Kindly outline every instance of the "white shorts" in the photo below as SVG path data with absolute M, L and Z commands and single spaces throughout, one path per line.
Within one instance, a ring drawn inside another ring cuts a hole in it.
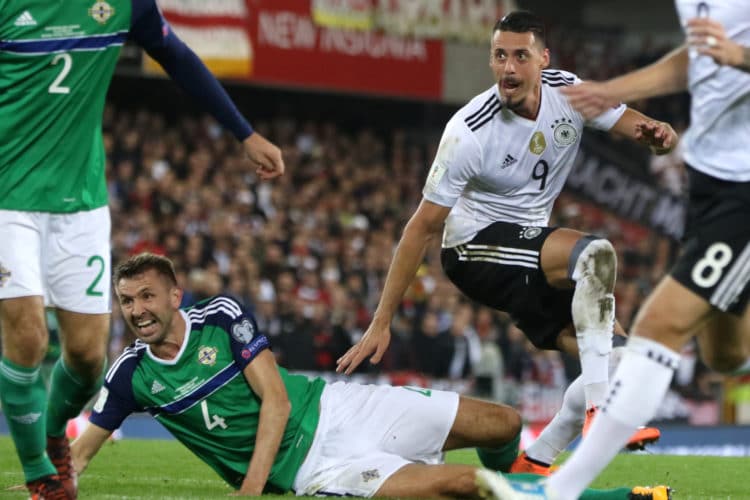
M 105 206 L 91 211 L 62 214 L 0 210 L 0 300 L 29 296 L 43 296 L 45 305 L 79 313 L 98 314 L 110 312 L 111 293 L 110 234 L 111 226 L 109 208 Z
M 297 495 L 347 495 L 371 497 L 393 473 L 409 463 L 440 464 L 443 460 L 442 449 L 457 414 L 459 399 L 457 393 L 418 388 L 383 386 L 338 382 L 325 387 L 321 400 L 320 420 L 310 449 L 295 478 L 293 489 Z

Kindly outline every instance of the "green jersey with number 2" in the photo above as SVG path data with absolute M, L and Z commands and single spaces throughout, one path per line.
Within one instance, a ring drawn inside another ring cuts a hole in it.
M 105 98 L 121 47 L 127 37 L 131 20 L 131 0 L 68 0 L 62 1 L 0 0 L 0 139 L 0 209 L 65 213 L 89 210 L 106 205 L 105 160 L 101 126 Z

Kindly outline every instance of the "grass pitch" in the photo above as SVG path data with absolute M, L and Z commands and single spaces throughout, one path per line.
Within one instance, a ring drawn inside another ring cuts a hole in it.
M 126 439 L 117 443 L 105 445 L 80 480 L 80 499 L 181 499 L 186 498 L 225 499 L 232 490 L 221 481 L 215 473 L 191 454 L 176 441 Z M 675 489 L 674 500 L 721 499 L 750 499 L 750 486 L 747 477 L 750 466 L 750 458 L 689 457 L 621 454 L 595 483 L 596 487 L 605 488 L 640 485 L 667 484 Z M 22 483 L 23 479 L 11 440 L 6 435 L 0 438 L 0 498 L 17 499 L 27 498 L 25 491 L 7 491 L 8 487 Z M 479 464 L 475 452 L 471 449 L 449 453 L 448 462 Z M 282 498 L 270 495 L 265 498 Z

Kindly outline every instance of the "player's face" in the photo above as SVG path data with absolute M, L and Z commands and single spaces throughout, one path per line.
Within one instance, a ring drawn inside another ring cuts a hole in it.
M 490 58 L 490 66 L 497 82 L 504 106 L 522 115 L 529 116 L 536 116 L 539 103 L 541 80 L 541 71 L 549 65 L 549 51 L 538 42 L 533 32 L 519 33 L 498 30 L 493 33 Z
M 170 333 L 173 317 L 179 307 L 181 299 L 181 291 L 155 270 L 151 269 L 131 278 L 124 278 L 119 280 L 116 290 L 123 316 L 128 326 L 139 339 L 148 344 L 157 345 L 165 341 Z

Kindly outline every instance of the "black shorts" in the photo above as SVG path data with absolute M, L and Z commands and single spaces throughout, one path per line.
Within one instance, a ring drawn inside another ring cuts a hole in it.
M 722 311 L 742 315 L 747 305 L 750 292 L 747 285 L 750 278 L 750 182 L 731 182 L 711 177 L 688 166 L 690 186 L 686 228 L 680 255 L 670 273 L 672 277 Z
M 554 288 L 549 285 L 541 267 L 540 255 L 545 239 L 558 228 L 546 227 L 526 227 L 510 223 L 496 222 L 481 231 L 469 242 L 453 248 L 444 248 L 441 253 L 441 260 L 446 275 L 464 294 L 479 303 L 508 313 L 533 344 L 540 349 L 557 349 L 556 340 L 561 330 L 572 323 L 571 306 L 574 289 L 564 290 Z

